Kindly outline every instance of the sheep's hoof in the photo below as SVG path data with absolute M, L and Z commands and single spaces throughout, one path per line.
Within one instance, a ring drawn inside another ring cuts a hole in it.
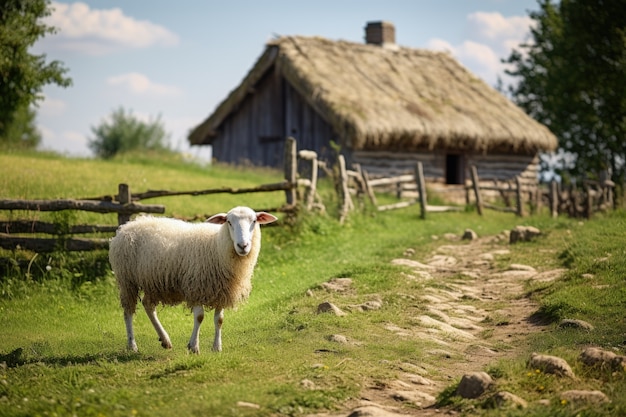
M 161 346 L 166 349 L 171 349 L 172 347 L 172 345 L 170 341 L 169 340 L 165 340 L 165 341 L 160 338 L 159 339 L 160 343 L 161 341 Z
M 189 344 L 188 343 L 187 347 L 190 352 L 195 354 L 199 354 L 199 347 L 197 346 L 193 347 Z

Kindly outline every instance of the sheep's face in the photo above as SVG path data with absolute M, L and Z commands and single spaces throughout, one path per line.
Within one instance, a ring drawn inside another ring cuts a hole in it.
M 207 222 L 218 224 L 223 224 L 228 228 L 235 252 L 240 256 L 247 256 L 250 252 L 252 248 L 252 240 L 257 224 L 263 224 L 270 223 L 278 219 L 274 216 L 264 212 L 255 212 L 251 209 L 247 207 L 235 207 L 227 213 L 223 213 L 217 214 L 208 219 Z

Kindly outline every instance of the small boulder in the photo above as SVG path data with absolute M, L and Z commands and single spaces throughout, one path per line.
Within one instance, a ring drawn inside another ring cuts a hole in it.
M 329 341 L 341 344 L 346 344 L 348 343 L 348 339 L 345 336 L 337 334 L 333 334 L 335 335 L 330 335 L 328 338 Z
M 594 330 L 594 326 L 587 322 L 582 320 L 574 319 L 563 319 L 559 324 L 560 329 L 561 328 L 573 328 L 591 331 L 592 330 Z
M 509 242 L 512 244 L 519 242 L 526 242 L 532 240 L 541 234 L 540 230 L 534 227 L 530 226 L 516 226 L 510 233 L 509 238 Z
M 525 409 L 528 405 L 527 401 L 516 395 L 507 391 L 500 391 L 495 394 L 491 397 L 487 403 L 490 406 L 494 408 L 514 408 Z
M 592 391 L 582 390 L 570 390 L 562 392 L 559 396 L 562 401 L 564 401 L 580 405 L 581 404 L 600 404 L 610 402 L 609 398 L 602 392 L 596 390 Z
M 456 394 L 467 399 L 477 398 L 485 392 L 494 382 L 490 375 L 484 372 L 473 372 L 463 376 L 456 390 Z
M 479 237 L 478 236 L 472 229 L 466 229 L 464 232 L 463 236 L 462 234 L 462 240 L 475 240 Z
M 533 353 L 529 363 L 529 367 L 541 370 L 546 373 L 573 378 L 576 378 L 569 364 L 564 359 L 554 356 L 544 355 Z
M 619 370 L 626 369 L 626 356 L 618 355 L 612 352 L 603 350 L 595 347 L 588 347 L 583 351 L 579 357 L 579 360 L 588 366 L 595 367 L 595 366 L 612 369 L 616 371 Z
M 324 302 L 320 304 L 319 304 L 317 308 L 317 312 L 318 314 L 323 313 L 330 313 L 339 316 L 344 316 L 347 314 L 344 312 L 339 308 L 333 304 L 329 302 Z

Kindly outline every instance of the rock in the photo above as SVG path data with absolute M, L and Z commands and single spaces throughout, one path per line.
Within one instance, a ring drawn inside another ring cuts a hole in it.
M 305 294 L 307 297 L 311 297 L 315 295 L 314 294 L 312 290 L 310 289 L 308 289 L 305 293 Z
M 408 257 L 415 255 L 416 252 L 415 249 L 412 248 L 408 248 L 404 251 L 403 256 Z
M 321 284 L 321 287 L 327 290 L 337 292 L 344 292 L 348 291 L 351 287 L 352 283 L 352 279 L 348 278 L 333 278 L 327 282 Z
M 518 408 L 522 409 L 527 408 L 528 404 L 525 400 L 518 396 L 507 391 L 500 391 L 493 395 L 487 402 L 488 406 L 495 408 L 504 408 L 511 407 Z
M 348 339 L 344 336 L 342 335 L 337 334 L 333 335 L 330 335 L 328 339 L 329 341 L 341 344 L 346 344 L 348 343 Z
M 434 267 L 412 260 L 400 258 L 401 259 L 395 259 L 390 262 L 395 265 L 405 266 L 418 269 L 426 270 L 430 270 L 434 269 Z
M 510 233 L 509 242 L 512 244 L 519 242 L 526 242 L 532 240 L 541 234 L 540 230 L 534 227 L 530 226 L 516 226 Z
M 561 328 L 574 328 L 586 330 L 590 330 L 588 331 L 594 330 L 594 326 L 587 322 L 582 320 L 574 319 L 563 319 L 559 324 L 560 329 Z
M 526 265 L 520 264 L 511 264 L 508 269 L 514 271 L 523 271 L 536 272 L 536 270 L 534 267 Z
M 576 378 L 569 364 L 563 359 L 558 357 L 533 353 L 529 362 L 529 367 L 535 369 L 539 369 L 546 373 L 573 378 Z
M 456 234 L 452 233 L 445 233 L 443 236 L 446 240 L 455 241 L 459 240 L 459 238 Z
M 620 370 L 626 370 L 626 356 L 618 355 L 612 352 L 603 350 L 595 347 L 588 347 L 583 351 L 579 357 L 579 360 L 588 366 L 597 366 L 611 369 L 615 371 Z
M 302 379 L 304 380 L 300 381 L 300 385 L 304 388 L 310 390 L 314 390 L 316 387 L 315 383 L 312 381 L 308 379 Z
M 458 263 L 457 259 L 451 256 L 439 255 L 434 255 L 430 261 L 427 264 L 433 267 L 439 267 L 452 266 Z
M 362 407 L 359 407 L 353 410 L 347 417 L 401 417 L 403 415 L 392 412 L 383 409 L 375 406 L 366 406 Z
M 464 398 L 470 399 L 473 398 L 477 398 L 483 394 L 494 382 L 488 374 L 484 372 L 472 372 L 474 373 L 467 374 L 463 376 L 456 390 L 456 394 Z
M 238 407 L 248 408 L 255 409 L 259 409 L 261 408 L 260 405 L 253 403 L 242 401 L 238 401 L 237 404 Z
M 464 232 L 464 234 L 462 236 L 462 240 L 475 240 L 479 237 L 478 236 L 474 231 L 470 229 L 466 229 Z
M 436 398 L 428 394 L 419 391 L 411 390 L 401 390 L 393 392 L 392 397 L 393 398 L 398 401 L 410 403 L 413 405 L 420 407 L 425 407 L 433 404 L 436 402 Z
M 559 396 L 562 401 L 566 401 L 570 403 L 579 404 L 583 403 L 592 404 L 598 404 L 610 402 L 609 398 L 602 392 L 596 390 L 592 391 L 580 390 L 570 390 L 562 392 Z
M 319 304 L 317 308 L 317 312 L 318 314 L 323 313 L 330 313 L 339 316 L 344 316 L 347 314 L 333 304 L 329 302 L 324 302 L 320 304 Z

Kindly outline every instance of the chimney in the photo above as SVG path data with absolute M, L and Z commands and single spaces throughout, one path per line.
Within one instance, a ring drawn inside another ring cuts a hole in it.
M 367 44 L 372 44 L 382 46 L 395 44 L 395 29 L 394 25 L 390 22 L 382 21 L 377 21 L 375 22 L 368 22 L 365 31 L 366 31 L 365 40 Z

